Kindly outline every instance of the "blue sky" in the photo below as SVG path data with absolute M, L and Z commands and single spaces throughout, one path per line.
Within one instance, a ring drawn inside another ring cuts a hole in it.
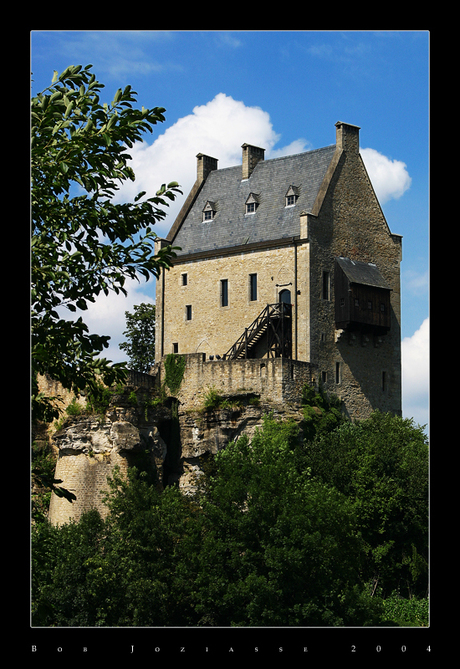
M 120 190 L 119 199 L 130 199 L 141 189 L 153 194 L 162 183 L 175 180 L 183 186 L 184 196 L 171 207 L 167 220 L 156 232 L 166 234 L 196 177 L 196 153 L 203 152 L 218 158 L 220 168 L 241 163 L 241 145 L 246 142 L 265 147 L 267 158 L 313 149 L 335 143 L 335 122 L 339 120 L 359 125 L 362 154 L 392 232 L 403 235 L 402 292 L 403 414 L 422 424 L 428 423 L 429 223 L 429 31 L 421 31 L 113 31 L 31 31 L 32 94 L 36 94 L 50 84 L 54 69 L 60 72 L 71 64 L 93 64 L 95 75 L 106 85 L 104 101 L 111 101 L 117 88 L 130 84 L 138 94 L 138 105 L 165 107 L 166 121 L 132 151 L 136 183 Z M 108 357 L 116 362 L 124 358 L 118 348 L 125 327 L 124 312 L 140 302 L 155 300 L 155 282 L 131 284 L 128 298 L 113 296 L 102 298 L 85 316 L 92 331 L 112 336 Z

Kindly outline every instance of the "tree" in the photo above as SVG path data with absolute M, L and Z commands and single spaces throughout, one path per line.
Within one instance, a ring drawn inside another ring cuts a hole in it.
M 127 329 L 122 333 L 129 341 L 123 342 L 119 345 L 120 349 L 126 351 L 129 357 L 129 365 L 130 369 L 141 372 L 148 372 L 154 364 L 155 360 L 155 305 L 143 303 L 139 305 L 134 305 L 134 313 L 125 310 L 125 314 Z
M 202 542 L 195 584 L 197 595 L 196 611 L 202 614 L 200 624 L 266 626 L 356 625 L 369 624 L 378 620 L 380 604 L 364 591 L 360 571 L 364 553 L 351 505 L 341 493 L 312 478 L 308 470 L 298 470 L 296 454 L 299 442 L 299 428 L 293 423 L 280 423 L 268 416 L 251 442 L 244 436 L 215 455 L 215 471 L 204 485 L 200 502 L 202 509 Z
M 361 532 L 367 546 L 365 569 L 366 578 L 372 582 L 373 590 L 388 596 L 395 590 L 407 596 L 427 596 L 428 549 L 428 442 L 422 428 L 414 425 L 411 419 L 375 412 L 370 418 L 359 423 L 345 422 L 332 432 L 320 434 L 306 445 L 301 467 L 311 467 L 312 475 L 341 492 L 352 505 Z
M 66 388 L 78 392 L 88 386 L 95 388 L 97 378 L 109 385 L 126 377 L 125 364 L 113 364 L 99 355 L 108 345 L 109 336 L 91 334 L 81 316 L 74 320 L 61 317 L 63 308 L 73 313 L 84 310 L 102 292 L 107 295 L 111 292 L 127 294 L 124 285 L 127 278 L 158 276 L 162 267 L 169 268 L 175 253 L 170 245 L 154 253 L 153 246 L 156 235 L 151 227 L 166 216 L 164 209 L 180 190 L 175 182 L 162 186 L 154 197 L 144 199 L 145 192 L 139 193 L 132 203 L 115 204 L 112 200 L 122 181 L 135 179 L 127 151 L 159 122 L 164 121 L 163 108 L 135 109 L 136 93 L 128 86 L 118 89 L 111 104 L 101 102 L 100 95 L 104 87 L 91 72 L 92 65 L 68 67 L 61 75 L 55 72 L 51 85 L 31 100 L 32 253 L 32 383 L 34 418 L 48 420 L 60 413 L 37 392 L 36 373 L 47 373 Z

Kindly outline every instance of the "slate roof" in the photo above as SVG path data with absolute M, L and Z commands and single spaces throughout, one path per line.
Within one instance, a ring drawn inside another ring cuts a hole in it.
M 354 283 L 362 285 L 366 285 L 380 288 L 391 289 L 389 285 L 381 275 L 376 265 L 372 263 L 367 263 L 359 261 L 355 261 L 348 258 L 340 257 L 335 259 L 347 277 L 350 283 Z
M 298 154 L 258 162 L 249 178 L 242 181 L 242 165 L 212 171 L 208 176 L 190 211 L 183 222 L 172 243 L 183 248 L 177 255 L 222 249 L 228 247 L 292 237 L 300 234 L 300 211 L 311 211 L 320 187 L 335 150 L 335 144 L 330 146 Z M 295 206 L 285 207 L 285 197 L 290 186 L 298 188 L 298 196 Z M 215 214 L 213 220 L 203 221 L 202 211 L 208 200 L 215 204 Z M 246 214 L 246 203 L 251 193 L 255 194 L 259 203 L 254 214 Z

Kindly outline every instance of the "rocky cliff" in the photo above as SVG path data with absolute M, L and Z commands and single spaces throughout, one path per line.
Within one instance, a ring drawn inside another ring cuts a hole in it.
M 300 422 L 303 416 L 300 406 L 265 402 L 255 393 L 242 391 L 228 396 L 220 395 L 212 407 L 189 408 L 174 397 L 160 397 L 158 389 L 127 385 L 119 392 L 113 392 L 105 415 L 89 415 L 85 413 L 68 417 L 54 436 L 54 444 L 58 451 L 55 477 L 62 480 L 62 485 L 78 497 L 73 503 L 52 494 L 49 515 L 52 524 L 61 524 L 80 517 L 82 513 L 96 507 L 103 516 L 108 512 L 102 500 L 108 487 L 107 480 L 117 465 L 124 474 L 132 465 L 145 470 L 160 487 L 176 483 L 186 492 L 191 491 L 201 471 L 200 458 L 207 454 L 214 454 L 244 433 L 251 437 L 262 421 L 263 415 L 272 411 L 275 415 Z

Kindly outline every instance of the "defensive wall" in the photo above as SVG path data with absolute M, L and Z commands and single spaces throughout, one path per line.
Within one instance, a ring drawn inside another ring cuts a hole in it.
M 176 395 L 180 403 L 181 410 L 191 410 L 201 408 L 208 393 L 211 389 L 222 395 L 232 395 L 241 392 L 251 392 L 259 395 L 264 402 L 276 404 L 290 403 L 299 404 L 301 399 L 303 385 L 314 383 L 314 367 L 312 363 L 282 358 L 275 358 L 232 360 L 208 360 L 203 352 L 180 356 L 185 358 L 185 369 L 180 388 Z M 164 358 L 156 368 L 156 381 L 160 386 L 165 378 Z

